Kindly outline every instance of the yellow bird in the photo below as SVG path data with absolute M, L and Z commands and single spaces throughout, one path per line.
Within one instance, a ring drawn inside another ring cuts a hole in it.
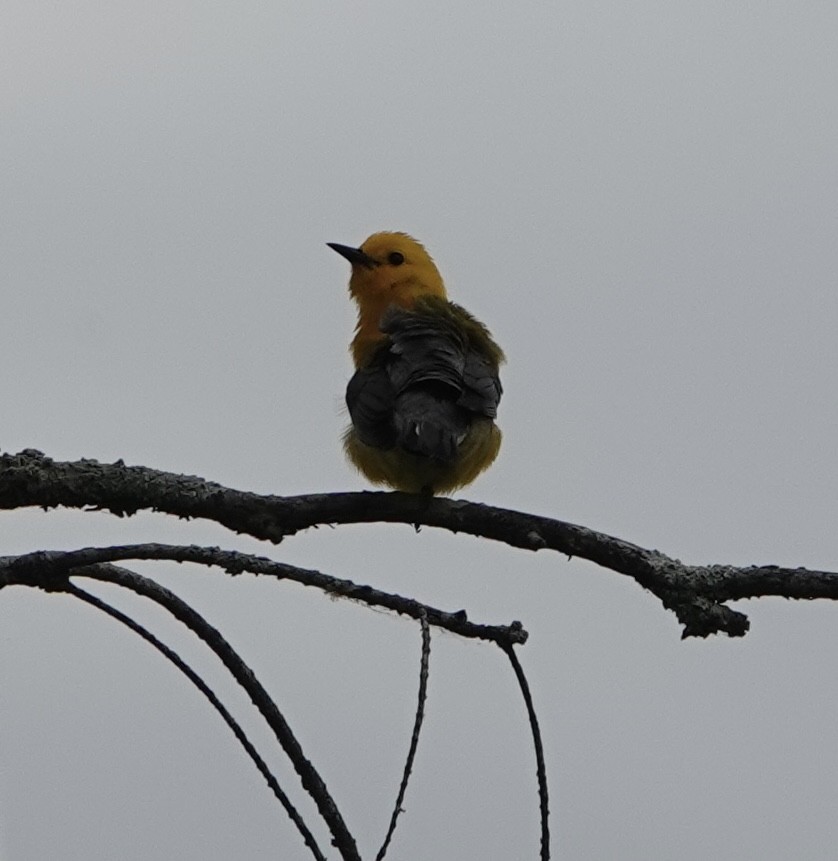
M 356 370 L 347 387 L 346 400 L 352 422 L 344 434 L 344 448 L 349 459 L 372 483 L 388 485 L 402 491 L 430 494 L 449 493 L 470 483 L 496 459 L 502 436 L 494 421 L 502 389 L 497 371 L 505 356 L 484 325 L 459 306 L 448 301 L 445 286 L 436 265 L 421 243 L 404 233 L 382 232 L 371 235 L 359 248 L 332 243 L 327 244 L 352 264 L 349 290 L 358 307 L 358 322 L 351 348 Z

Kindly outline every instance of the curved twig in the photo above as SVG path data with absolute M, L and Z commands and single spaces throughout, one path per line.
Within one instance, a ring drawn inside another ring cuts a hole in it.
M 508 643 L 523 644 L 528 635 L 519 622 L 497 626 L 477 624 L 468 621 L 465 611 L 447 612 L 411 599 L 331 576 L 315 570 L 300 568 L 253 555 L 211 547 L 173 545 L 149 543 L 98 548 L 91 547 L 70 551 L 40 551 L 15 557 L 0 557 L 0 584 L 26 583 L 44 588 L 50 572 L 56 573 L 61 584 L 68 569 L 97 564 L 128 560 L 165 560 L 221 567 L 233 576 L 245 572 L 290 580 L 372 606 L 380 606 L 445 629 L 464 637 L 486 640 L 500 644 Z
M 289 798 L 281 788 L 268 767 L 233 716 L 199 675 L 176 653 L 143 626 L 116 608 L 70 583 L 67 593 L 105 613 L 140 636 L 156 649 L 192 682 L 224 720 L 255 765 L 282 806 L 300 833 L 316 861 L 327 861 L 311 832 Z
M 541 822 L 541 861 L 549 861 L 550 857 L 549 804 L 545 759 L 539 724 L 533 702 L 528 682 L 513 647 L 514 646 L 500 646 L 508 656 L 523 696 L 532 733 L 536 760 Z
M 427 698 L 427 690 L 429 670 L 430 642 L 430 627 L 426 618 L 422 616 L 420 620 L 422 633 L 422 649 L 420 667 L 420 681 L 419 686 L 417 708 L 409 750 L 404 769 L 402 779 L 387 833 L 380 849 L 376 856 L 376 861 L 383 861 L 395 830 L 405 796 L 415 757 L 424 716 L 425 703 Z
M 361 861 L 356 844 L 322 779 L 306 756 L 282 714 L 249 668 L 220 633 L 187 604 L 168 589 L 145 577 L 110 564 L 97 564 L 71 570 L 72 576 L 83 576 L 123 586 L 162 605 L 176 618 L 188 627 L 214 651 L 237 681 L 245 690 L 270 727 L 301 779 L 302 784 L 311 796 L 331 832 L 334 845 L 346 861 Z

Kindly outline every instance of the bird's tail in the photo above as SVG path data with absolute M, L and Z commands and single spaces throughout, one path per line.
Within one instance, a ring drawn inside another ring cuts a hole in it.
M 394 421 L 398 445 L 405 450 L 441 463 L 451 463 L 457 458 L 458 449 L 468 430 L 470 418 L 467 411 L 449 398 L 440 397 L 439 383 L 427 383 L 410 388 L 398 396 L 394 406 Z

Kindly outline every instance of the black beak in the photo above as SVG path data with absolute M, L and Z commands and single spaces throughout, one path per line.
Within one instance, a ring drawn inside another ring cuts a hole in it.
M 376 261 L 360 249 L 336 243 L 325 243 L 331 248 L 346 259 L 353 265 L 361 265 L 371 269 L 378 265 Z

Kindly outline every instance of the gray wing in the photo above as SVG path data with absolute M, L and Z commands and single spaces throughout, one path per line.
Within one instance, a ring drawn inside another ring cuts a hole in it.
M 502 390 L 496 364 L 463 334 L 454 316 L 393 307 L 383 317 L 381 329 L 388 336 L 367 366 L 357 371 L 347 387 L 347 404 L 357 435 L 363 443 L 380 448 L 398 448 L 442 462 L 450 462 L 456 458 L 459 447 L 475 417 L 495 418 Z

